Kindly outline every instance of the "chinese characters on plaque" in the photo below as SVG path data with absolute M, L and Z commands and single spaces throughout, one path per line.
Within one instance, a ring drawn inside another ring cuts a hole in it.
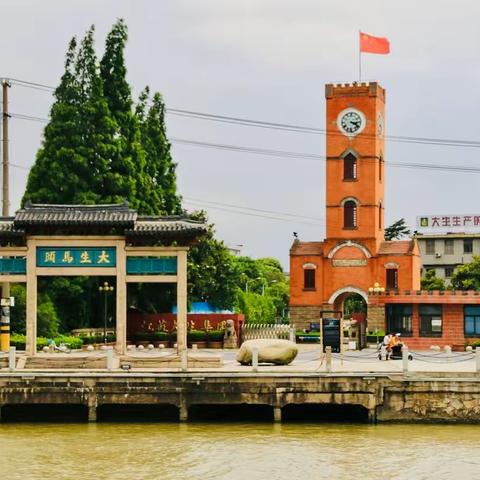
M 449 231 L 455 230 L 460 231 L 464 231 L 465 229 L 480 228 L 480 214 L 469 214 L 467 215 L 463 214 L 461 215 L 441 215 L 423 216 L 417 217 L 417 228 L 419 229 Z
M 109 247 L 56 247 L 37 247 L 37 259 L 36 263 L 38 267 L 116 267 L 116 252 L 115 248 Z

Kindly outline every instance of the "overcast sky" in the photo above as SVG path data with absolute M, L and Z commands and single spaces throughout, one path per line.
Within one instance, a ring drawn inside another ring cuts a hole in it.
M 96 24 L 97 53 L 102 54 L 105 35 L 118 17 L 124 17 L 130 30 L 126 56 L 129 78 L 136 95 L 146 84 L 163 94 L 167 107 L 267 121 L 325 128 L 324 83 L 358 80 L 358 30 L 391 39 L 391 55 L 363 55 L 363 80 L 376 80 L 387 89 L 386 131 L 388 135 L 480 140 L 480 2 L 474 1 L 296 0 L 0 0 L 1 35 L 0 77 L 10 77 L 56 86 L 62 73 L 67 43 L 73 35 L 82 36 L 91 24 Z M 318 159 L 284 158 L 174 144 L 172 153 L 177 164 L 178 187 L 187 208 L 205 207 L 216 226 L 218 236 L 232 246 L 242 245 L 242 253 L 256 257 L 271 256 L 279 258 L 288 270 L 288 252 L 295 230 L 303 241 L 324 239 L 324 162 Z M 400 168 L 387 162 L 478 166 L 478 149 L 472 148 L 387 142 L 386 223 L 404 216 L 412 227 L 418 214 L 476 213 L 479 174 Z M 324 155 L 325 136 L 249 127 L 167 115 L 169 137 L 207 142 Z M 29 170 L 41 141 L 43 124 L 12 118 L 10 129 L 11 168 L 11 212 L 18 208 Z M 14 86 L 10 90 L 10 112 L 47 118 L 52 100 L 50 93 Z M 231 205 L 308 217 L 303 219 L 250 210 L 250 215 L 234 213 Z M 223 209 L 206 207 L 208 201 Z

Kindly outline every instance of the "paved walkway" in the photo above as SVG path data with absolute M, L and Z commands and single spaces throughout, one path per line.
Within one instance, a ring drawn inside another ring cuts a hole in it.
M 454 352 L 450 353 L 425 351 L 412 352 L 413 360 L 408 362 L 408 372 L 415 373 L 436 373 L 448 375 L 450 373 L 476 373 L 476 362 L 475 353 L 467 352 Z M 403 373 L 403 360 L 380 361 L 376 349 L 365 349 L 361 351 L 347 351 L 341 354 L 332 353 L 331 373 L 357 373 L 361 374 L 396 373 Z M 288 374 L 292 373 L 299 374 L 327 373 L 326 357 L 320 350 L 319 345 L 299 345 L 299 355 L 289 366 L 259 365 L 258 372 L 263 373 Z M 243 373 L 252 372 L 252 366 L 242 366 L 235 361 L 236 350 L 217 350 L 204 349 L 200 350 L 189 350 L 189 357 L 193 359 L 198 358 L 204 359 L 221 357 L 223 361 L 222 367 L 202 369 L 198 368 L 188 370 L 194 372 Z M 67 364 L 69 359 L 85 357 L 105 357 L 106 353 L 102 351 L 88 352 L 83 351 L 66 354 L 57 353 L 51 354 L 39 354 L 38 357 L 45 356 L 59 360 L 62 356 Z M 156 358 L 163 359 L 176 356 L 176 351 L 172 349 L 157 350 L 151 351 L 145 351 L 128 352 L 136 357 L 152 359 Z M 178 372 L 179 368 L 146 368 L 141 371 L 170 372 Z M 0 354 L 0 361 L 3 356 L 3 372 L 7 373 L 6 354 Z M 100 369 L 88 369 L 91 371 Z

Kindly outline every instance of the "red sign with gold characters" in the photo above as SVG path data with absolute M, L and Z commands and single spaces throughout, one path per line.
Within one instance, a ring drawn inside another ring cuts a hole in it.
M 417 229 L 451 231 L 464 231 L 467 229 L 480 229 L 480 213 L 476 214 L 464 214 L 460 215 L 456 214 L 445 215 L 417 216 Z

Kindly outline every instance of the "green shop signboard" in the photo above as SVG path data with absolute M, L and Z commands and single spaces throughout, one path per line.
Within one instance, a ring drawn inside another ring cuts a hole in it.
M 116 267 L 116 249 L 111 247 L 37 247 L 36 256 L 36 263 L 37 267 Z

